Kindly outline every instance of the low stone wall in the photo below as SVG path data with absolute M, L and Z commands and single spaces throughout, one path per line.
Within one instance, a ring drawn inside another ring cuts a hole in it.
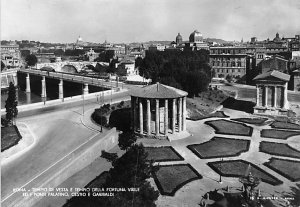
M 103 134 L 97 134 L 97 135 L 81 145 L 76 149 L 64 157 L 56 163 L 48 168 L 45 172 L 44 172 L 34 179 L 35 185 L 31 182 L 27 184 L 24 188 L 28 189 L 35 188 L 54 188 L 61 184 L 67 179 L 87 166 L 100 156 L 102 150 L 108 151 L 113 148 L 117 144 L 118 140 L 118 134 L 115 128 L 114 128 Z M 43 198 L 39 196 L 31 196 L 23 197 L 21 192 L 17 192 L 13 194 L 3 202 L 1 204 L 2 206 L 13 207 L 19 207 L 17 206 L 28 207 L 33 206 L 36 202 Z
M 21 105 L 17 107 L 19 112 L 19 116 L 23 114 L 21 113 L 33 111 L 39 109 L 47 110 L 51 110 L 53 108 L 66 106 L 67 107 L 73 107 L 78 105 L 82 105 L 83 97 L 83 95 L 79 95 L 77 96 L 69 97 L 62 99 L 64 100 L 59 99 L 47 101 L 45 103 L 43 102 L 34 103 L 25 105 Z M 98 97 L 103 94 L 102 93 L 106 96 L 112 94 L 121 93 L 127 91 L 127 89 L 121 89 L 117 91 L 106 90 L 108 91 L 91 93 L 90 94 L 84 95 L 84 100 L 88 102 L 88 101 L 93 100 L 97 100 L 97 96 Z M 4 116 L 6 113 L 5 108 L 1 110 L 1 116 Z

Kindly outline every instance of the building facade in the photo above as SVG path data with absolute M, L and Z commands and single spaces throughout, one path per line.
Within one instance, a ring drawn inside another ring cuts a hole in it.
M 124 75 L 128 76 L 132 75 L 136 75 L 135 64 L 135 62 L 130 60 L 124 60 L 120 62 L 117 67 L 119 69 L 117 70 L 121 70 L 124 71 Z
M 246 75 L 247 63 L 246 65 L 247 59 L 246 48 L 244 47 L 234 47 L 230 46 L 228 47 L 210 47 L 210 64 L 214 73 L 216 78 L 223 78 L 227 76 L 227 75 L 231 75 L 233 77 L 240 77 L 240 78 Z
M 12 44 L 5 45 L 1 45 L 1 60 L 5 65 L 7 68 L 12 67 L 19 67 L 21 64 L 21 54 L 19 49 L 19 45 L 11 43 Z
M 263 73 L 267 72 L 271 70 L 276 70 L 282 72 L 287 73 L 288 67 L 288 59 L 287 61 L 284 57 L 277 55 L 275 55 L 267 59 L 262 60 L 259 64 L 259 68 L 262 74 Z

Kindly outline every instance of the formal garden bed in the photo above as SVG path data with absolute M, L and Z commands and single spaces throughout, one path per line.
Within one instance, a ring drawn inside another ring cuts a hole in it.
M 162 195 L 174 196 L 176 191 L 180 189 L 181 187 L 190 182 L 198 179 L 202 179 L 202 176 L 189 164 L 179 164 L 175 165 L 171 165 L 159 166 L 158 170 L 152 173 L 154 179 L 157 186 L 159 190 Z
M 187 147 L 195 154 L 199 157 L 203 159 L 215 158 L 222 157 L 232 157 L 240 155 L 242 152 L 246 152 L 249 150 L 250 142 L 249 140 L 235 139 L 217 137 L 213 137 L 212 139 L 206 142 L 199 144 L 188 145 Z
M 230 160 L 228 161 L 221 161 L 211 162 L 207 163 L 213 170 L 222 176 L 227 177 L 243 177 L 247 176 L 247 171 L 252 173 L 252 175 L 259 178 L 264 182 L 268 183 L 272 185 L 278 185 L 284 183 L 278 179 L 277 178 L 261 169 L 257 166 L 249 162 L 242 160 Z M 249 169 L 249 165 L 250 167 L 251 165 L 250 170 Z
M 231 135 L 246 136 L 251 136 L 252 134 L 253 128 L 242 123 L 232 122 L 234 121 L 224 120 L 222 119 L 220 120 L 207 121 L 204 123 L 215 129 L 216 133 L 219 134 Z
M 235 119 L 231 119 L 231 120 L 245 123 L 250 124 L 256 125 L 260 126 L 265 124 L 265 122 L 269 119 L 267 118 L 237 118 Z
M 145 150 L 148 154 L 147 160 L 152 160 L 156 162 L 171 161 L 181 161 L 185 159 L 171 146 L 164 146 L 162 147 L 145 147 Z
M 16 145 L 21 140 L 22 136 L 21 136 L 19 131 L 17 127 L 18 126 L 8 126 L 6 127 L 1 127 L 1 152 L 2 152 Z
M 261 130 L 261 137 L 268 138 L 279 139 L 283 139 L 285 140 L 289 138 L 290 137 L 300 135 L 300 132 L 294 131 L 281 130 L 273 129 L 265 129 Z
M 263 141 L 261 143 L 260 142 L 259 151 L 273 155 L 289 157 L 295 158 L 299 158 L 300 160 L 300 151 L 297 151 L 299 150 L 293 148 L 287 144 L 283 143 L 267 142 Z
M 289 160 L 285 159 L 274 158 L 272 157 L 269 161 L 269 162 L 263 164 L 273 170 L 279 174 L 285 177 L 293 182 L 297 182 L 300 181 L 300 161 Z
M 273 122 L 270 126 L 273 128 L 283 129 L 296 130 L 300 130 L 300 125 L 294 123 L 286 122 L 274 121 L 276 122 Z

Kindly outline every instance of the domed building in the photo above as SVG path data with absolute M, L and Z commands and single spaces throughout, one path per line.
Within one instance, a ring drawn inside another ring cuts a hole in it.
M 178 35 L 176 37 L 176 44 L 178 45 L 182 44 L 182 42 L 183 40 L 181 35 L 180 34 L 179 32 Z
M 83 42 L 83 40 L 81 36 L 80 35 L 77 39 L 76 43 L 77 45 L 81 45 Z
M 192 50 L 198 50 L 202 49 L 209 50 L 209 47 L 207 43 L 203 41 L 203 35 L 199 32 L 197 31 L 199 30 L 196 30 L 190 34 L 189 39 L 189 43 L 186 44 L 186 46 L 187 46 Z
M 201 33 L 196 30 L 190 34 L 189 38 L 189 42 L 192 43 L 203 43 L 203 37 Z

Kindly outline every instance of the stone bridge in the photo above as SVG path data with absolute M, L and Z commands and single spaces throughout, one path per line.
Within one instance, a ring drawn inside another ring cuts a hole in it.
M 120 88 L 118 82 L 111 82 L 113 81 L 108 82 L 105 80 L 97 78 L 85 76 L 78 74 L 63 73 L 59 72 L 51 71 L 45 71 L 37 69 L 20 69 L 19 68 L 18 73 L 23 73 L 27 74 L 26 81 L 26 92 L 31 92 L 30 75 L 40 76 L 42 78 L 41 80 L 42 90 L 41 88 L 42 93 L 41 96 L 42 98 L 47 97 L 46 90 L 46 78 L 49 78 L 56 79 L 60 80 L 58 85 L 59 91 L 59 99 L 63 99 L 64 98 L 63 87 L 63 82 L 66 81 L 74 82 L 79 83 L 84 85 L 83 92 L 83 94 L 88 94 L 89 92 L 89 85 L 97 86 L 98 87 L 114 89 L 119 90 Z
M 47 68 L 51 68 L 56 72 L 77 73 L 84 69 L 86 66 L 91 65 L 95 67 L 97 63 L 98 62 L 81 61 L 83 62 L 76 62 L 62 61 L 64 62 L 46 63 L 39 63 L 36 65 L 36 69 L 41 69 L 45 67 Z M 66 66 L 70 66 L 74 69 L 70 69 L 70 67 L 65 67 Z

